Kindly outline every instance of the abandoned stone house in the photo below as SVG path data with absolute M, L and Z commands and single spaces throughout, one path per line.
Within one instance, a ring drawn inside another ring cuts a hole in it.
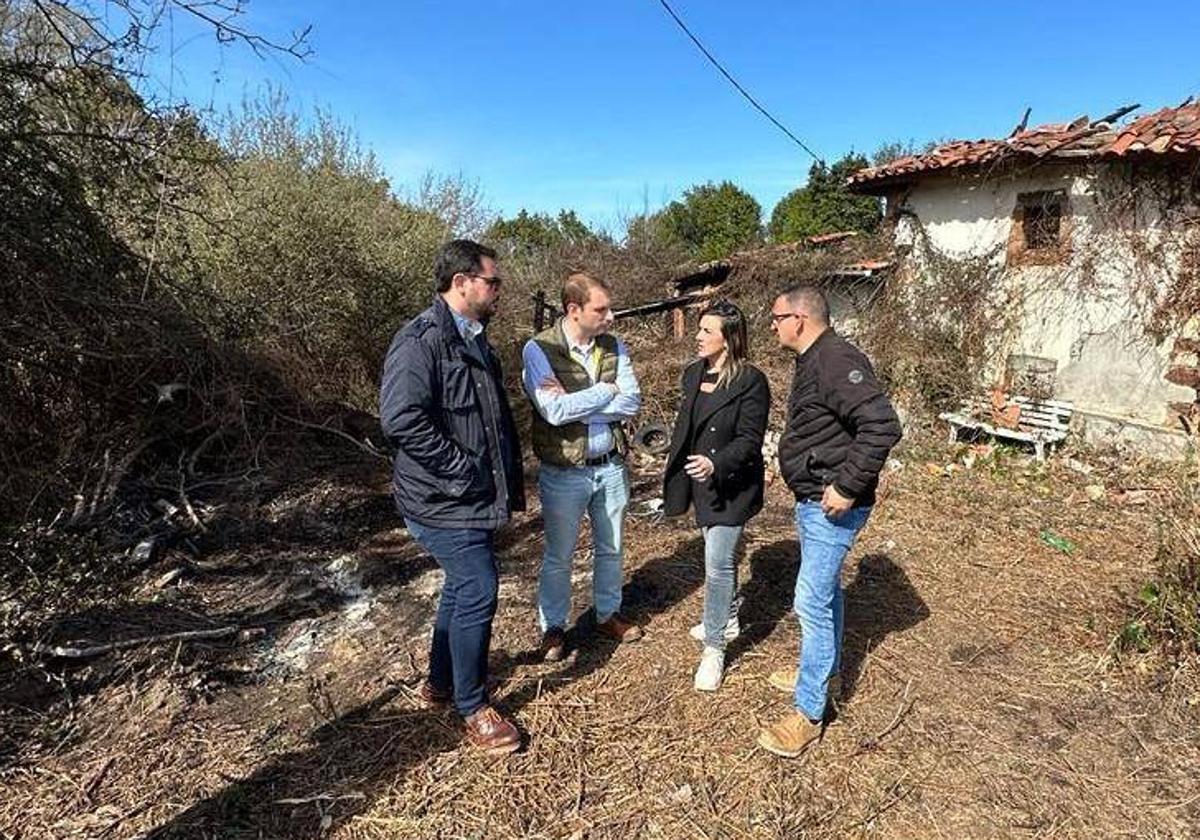
M 977 258 L 994 267 L 1017 312 L 995 356 L 1008 361 L 1007 371 L 980 371 L 981 387 L 1011 376 L 1014 367 L 1035 368 L 1048 379 L 1055 399 L 1074 402 L 1076 427 L 1092 442 L 1122 441 L 1156 454 L 1179 453 L 1198 422 L 1200 278 L 1200 105 L 1189 102 L 1122 123 L 1127 108 L 1102 119 L 1026 128 L 1022 123 L 1007 138 L 952 142 L 854 174 L 851 189 L 883 198 L 899 259 L 898 280 L 919 283 L 929 248 L 944 257 Z

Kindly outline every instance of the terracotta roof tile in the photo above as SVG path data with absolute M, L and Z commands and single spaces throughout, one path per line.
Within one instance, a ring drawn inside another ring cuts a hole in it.
M 1048 124 L 1017 132 L 1004 139 L 959 140 L 943 144 L 924 154 L 899 158 L 881 166 L 859 170 L 848 180 L 852 186 L 866 186 L 886 181 L 902 180 L 910 176 L 976 166 L 1016 157 L 1039 158 L 1060 156 L 1074 159 L 1124 155 L 1132 153 L 1200 153 L 1200 103 L 1189 103 L 1173 108 L 1165 108 L 1137 119 L 1124 126 L 1115 127 L 1103 122 L 1093 123 L 1083 116 L 1068 124 Z

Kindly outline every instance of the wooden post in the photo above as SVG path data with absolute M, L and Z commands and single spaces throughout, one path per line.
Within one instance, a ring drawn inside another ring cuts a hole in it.
M 543 331 L 545 324 L 545 309 L 546 307 L 544 291 L 539 290 L 533 295 L 534 303 L 533 326 L 535 334 Z

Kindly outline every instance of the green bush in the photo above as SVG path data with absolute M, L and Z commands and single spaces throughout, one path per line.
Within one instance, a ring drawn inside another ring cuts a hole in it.
M 814 164 L 810 169 L 807 183 L 783 197 L 772 211 L 768 232 L 773 242 L 793 242 L 810 236 L 843 231 L 873 231 L 878 227 L 881 217 L 880 202 L 872 196 L 858 195 L 848 190 L 847 179 L 856 171 L 868 165 L 863 156 L 850 153 L 830 166 L 822 162 Z
M 737 250 L 756 244 L 761 238 L 761 207 L 750 194 L 728 181 L 717 184 L 709 183 L 692 187 L 684 193 L 682 200 L 673 201 L 661 212 L 657 225 L 642 223 L 648 235 L 680 243 L 692 258 L 704 261 L 726 258 Z
M 210 305 L 205 319 L 221 335 L 285 361 L 288 372 L 320 397 L 348 400 L 372 407 L 380 362 L 396 327 L 427 305 L 433 293 L 431 266 L 438 246 L 453 233 L 446 219 L 427 209 L 397 198 L 372 155 L 360 149 L 352 135 L 322 112 L 308 125 L 276 95 L 247 104 L 226 130 L 224 144 L 230 163 L 207 174 L 182 234 L 189 246 L 188 271 Z
M 1158 573 L 1155 580 L 1144 585 L 1138 593 L 1136 614 L 1127 624 L 1119 640 L 1123 648 L 1149 649 L 1151 641 L 1158 642 L 1166 652 L 1176 655 L 1200 653 L 1200 469 L 1194 460 L 1179 477 L 1160 518 L 1160 535 L 1157 556 Z
M 89 51 L 86 39 L 70 46 L 29 3 L 0 7 L 0 208 L 0 426 L 0 524 L 54 516 L 80 525 L 118 507 L 122 492 L 147 477 L 179 487 L 207 469 L 242 473 L 259 459 L 264 441 L 283 446 L 290 436 L 269 434 L 283 414 L 302 417 L 330 398 L 374 410 L 380 364 L 394 330 L 430 301 L 432 255 L 451 233 L 479 233 L 482 213 L 477 191 L 460 179 L 427 179 L 403 198 L 396 196 L 375 161 L 327 114 L 305 122 L 277 95 L 250 104 L 221 131 L 213 131 L 186 108 L 158 108 L 137 96 L 123 70 L 130 54 Z M 52 12 L 77 21 L 67 5 Z

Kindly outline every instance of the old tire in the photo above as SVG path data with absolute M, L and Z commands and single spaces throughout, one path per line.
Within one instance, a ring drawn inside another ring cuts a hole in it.
M 636 451 L 651 455 L 658 455 L 666 453 L 670 449 L 671 435 L 670 431 L 664 423 L 651 422 L 640 425 L 633 436 L 632 445 Z

